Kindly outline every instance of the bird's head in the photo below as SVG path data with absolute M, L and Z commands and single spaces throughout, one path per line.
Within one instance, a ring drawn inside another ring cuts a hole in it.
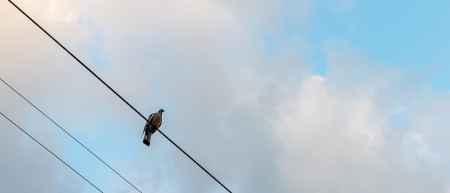
M 160 109 L 158 112 L 158 113 L 162 113 L 165 112 L 164 109 Z

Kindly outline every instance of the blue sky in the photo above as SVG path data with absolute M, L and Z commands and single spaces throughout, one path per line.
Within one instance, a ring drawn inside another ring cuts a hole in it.
M 284 28 L 280 38 L 292 38 L 292 36 L 306 36 L 308 41 L 312 44 L 313 50 L 307 57 L 312 71 L 316 74 L 324 75 L 327 68 L 323 48 L 324 42 L 331 38 L 346 39 L 352 44 L 365 50 L 376 60 L 381 64 L 391 66 L 419 71 L 427 71 L 426 83 L 436 89 L 450 89 L 450 80 L 447 76 L 450 72 L 450 36 L 450 9 L 448 1 L 408 1 L 404 0 L 396 1 L 380 0 L 382 1 L 356 1 L 344 7 L 337 1 L 318 1 L 314 2 L 308 24 L 303 28 L 297 30 L 289 20 L 285 21 Z

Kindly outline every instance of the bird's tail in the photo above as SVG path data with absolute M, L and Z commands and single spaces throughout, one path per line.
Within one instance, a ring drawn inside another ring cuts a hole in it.
M 148 128 L 149 127 L 146 127 L 143 132 L 143 137 L 144 135 L 143 142 L 144 144 L 148 146 L 150 145 L 151 134 L 148 132 L 150 132 Z
M 150 136 L 149 133 L 146 132 L 143 139 L 143 143 L 148 146 L 150 145 L 151 134 Z

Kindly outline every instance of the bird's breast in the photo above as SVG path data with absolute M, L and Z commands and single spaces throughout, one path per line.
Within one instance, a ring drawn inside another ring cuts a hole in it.
M 155 115 L 154 116 L 152 120 L 152 125 L 159 126 L 161 124 L 162 120 L 162 116 L 161 116 L 157 114 Z

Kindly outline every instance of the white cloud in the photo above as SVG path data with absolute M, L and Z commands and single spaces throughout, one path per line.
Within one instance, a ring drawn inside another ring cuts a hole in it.
M 28 13 L 139 110 L 146 115 L 160 108 L 166 109 L 162 130 L 234 192 L 444 192 L 449 186 L 445 160 L 448 154 L 446 125 L 449 112 L 448 94 L 434 92 L 423 85 L 415 85 L 416 76 L 412 73 L 379 64 L 366 52 L 345 41 L 331 39 L 325 43 L 328 69 L 324 76 L 311 75 L 303 57 L 308 48 L 308 40 L 302 37 L 290 38 L 276 43 L 281 47 L 270 54 L 265 51 L 262 37 L 279 32 L 281 21 L 287 18 L 295 23 L 298 30 L 307 22 L 311 1 L 295 1 L 291 3 L 245 1 L 190 1 L 175 0 L 141 2 L 105 1 L 46 1 L 16 2 Z M 11 16 L 0 19 L 2 25 L 0 43 L 0 75 L 39 106 L 60 124 L 81 138 L 85 144 L 142 190 L 156 192 L 223 192 L 222 188 L 169 143 L 160 134 L 154 137 L 150 148 L 144 147 L 138 138 L 144 123 L 140 118 L 10 5 L 3 1 L 0 6 L 1 12 Z M 66 156 L 88 157 L 68 144 L 67 138 L 59 139 L 48 122 L 39 115 L 33 114 L 21 124 L 42 132 L 40 137 L 55 138 L 51 145 Z M 112 174 L 98 175 L 103 169 L 92 161 L 79 161 L 78 165 L 106 191 L 135 192 L 132 188 Z M 1 110 L 14 114 L 14 118 L 19 120 L 21 114 L 34 112 L 12 94 L 4 95 L 9 89 L 1 88 L 1 95 L 7 103 L 0 103 Z M 59 185 L 53 185 L 62 169 L 42 164 L 52 170 L 42 182 L 45 188 L 33 183 L 28 188 L 43 192 L 54 191 L 73 180 L 64 181 Z M 398 114 L 405 118 L 400 126 L 389 125 L 389 116 Z M 16 135 L 17 139 L 7 141 L 9 146 L 23 150 L 25 146 L 15 142 L 24 138 Z M 84 182 L 74 176 L 80 189 L 88 187 Z M 15 160 L 23 158 L 18 155 L 8 164 L 16 169 Z M 58 163 L 50 158 L 38 163 Z M 5 188 L 8 192 L 14 192 L 16 185 Z M 37 164 L 31 158 L 23 164 Z M 30 173 L 40 172 L 39 168 L 31 168 Z M 1 128 L 7 127 L 7 122 L 1 121 Z M 36 178 L 24 175 L 28 182 Z M 354 1 L 342 1 L 347 6 Z M 0 155 L 10 155 L 6 149 Z
M 268 121 L 273 105 L 283 98 L 288 89 L 279 87 L 287 80 L 292 82 L 298 79 L 291 76 L 306 71 L 306 65 L 297 54 L 300 49 L 293 43 L 282 52 L 265 56 L 260 36 L 255 29 L 261 27 L 277 31 L 276 21 L 283 19 L 276 14 L 284 12 L 278 3 L 260 4 L 258 9 L 253 9 L 253 5 L 243 10 L 240 3 L 224 5 L 213 1 L 161 1 L 136 4 L 128 2 L 93 2 L 89 5 L 71 1 L 32 2 L 28 3 L 17 1 L 18 5 L 73 53 L 96 72 L 123 96 L 146 115 L 157 109 L 174 103 L 176 107 L 166 113 L 164 127 L 166 133 L 230 188 L 243 191 L 273 192 L 283 189 L 283 182 L 278 177 L 276 154 Z M 2 77 L 70 132 L 81 138 L 82 142 L 145 191 L 173 192 L 179 190 L 198 192 L 222 191 L 221 187 L 159 135 L 153 139 L 151 149 L 145 148 L 136 138 L 141 132 L 143 121 L 124 105 L 23 16 L 5 1 L 1 8 L 12 17 L 1 21 L 9 27 L 2 28 L 4 46 L 0 46 L 4 55 L 0 64 Z M 96 180 L 98 186 L 105 191 L 112 190 L 134 191 L 114 174 L 106 174 L 102 168 L 84 159 L 88 158 L 81 150 L 65 145 L 61 150 L 89 179 L 106 177 L 108 181 Z M 24 102 L 12 93 L 5 98 L 10 102 L 1 105 L 9 113 L 21 114 L 25 111 L 14 107 Z M 43 192 L 54 190 L 59 186 L 47 185 L 37 189 L 39 183 L 28 188 Z M 48 125 L 33 124 L 25 127 L 39 131 L 52 128 Z M 89 190 L 89 186 L 76 177 L 81 189 Z M 107 63 L 106 67 L 96 64 L 94 56 Z M 55 178 L 42 178 L 42 184 L 53 183 Z M 72 143 L 66 137 L 54 144 Z M 52 131 L 41 139 L 56 138 Z M 47 124 L 41 115 L 33 114 L 35 118 Z M 267 107 L 259 107 L 259 100 L 265 101 Z M 253 137 L 252 133 L 261 133 L 262 137 Z M 15 186 L 7 186 L 4 190 L 14 190 Z M 34 180 L 33 176 L 28 176 L 27 181 Z M 31 158 L 26 163 L 35 164 Z M 236 172 L 243 174 L 236 179 Z M 30 108 L 24 112 L 36 112 Z M 14 144 L 19 148 L 25 148 L 20 144 Z M 272 20 L 266 24 L 265 18 Z M 1 92 L 9 92 L 6 87 Z
M 432 142 L 436 136 L 430 136 L 430 141 L 424 139 L 424 135 L 416 132 L 435 133 L 440 129 L 418 130 L 415 126 L 421 121 L 413 119 L 408 119 L 407 123 L 409 127 L 404 130 L 398 130 L 389 125 L 389 118 L 398 103 L 394 102 L 387 102 L 390 105 L 382 104 L 387 101 L 396 101 L 399 94 L 403 103 L 413 96 L 403 94 L 405 87 L 409 87 L 411 83 L 394 76 L 392 70 L 368 59 L 366 55 L 358 49 L 352 47 L 346 42 L 333 40 L 328 42 L 327 51 L 329 69 L 325 77 L 309 76 L 299 88 L 297 93 L 278 108 L 278 117 L 272 122 L 278 136 L 283 143 L 287 153 L 282 159 L 284 173 L 292 191 L 321 192 L 443 192 L 448 183 L 449 179 L 445 172 L 436 168 L 447 167 L 443 162 L 436 162 L 439 156 L 429 150 L 445 148 L 442 144 Z M 446 106 L 450 104 L 448 100 L 428 101 L 434 95 L 430 93 L 419 100 L 406 104 L 407 112 L 413 114 L 419 114 L 423 117 L 433 116 L 412 107 L 418 105 L 427 109 L 437 103 Z M 449 122 L 443 118 L 438 122 Z M 444 136 L 448 136 L 448 132 L 443 132 Z

